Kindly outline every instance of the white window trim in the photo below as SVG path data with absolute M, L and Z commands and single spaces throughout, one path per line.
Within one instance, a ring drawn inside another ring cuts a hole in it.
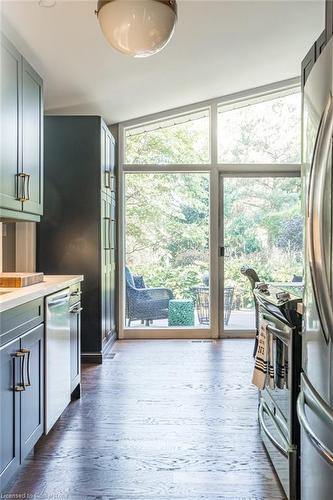
M 223 314 L 218 315 L 222 305 L 223 295 L 220 290 L 223 283 L 223 266 L 220 265 L 219 248 L 222 244 L 222 237 L 221 220 L 223 216 L 220 205 L 220 176 L 262 177 L 266 176 L 281 177 L 299 177 L 301 173 L 301 164 L 230 164 L 218 163 L 218 129 L 217 125 L 218 109 L 222 104 L 228 106 L 241 102 L 248 103 L 275 95 L 287 95 L 300 88 L 300 77 L 205 101 L 119 123 L 118 148 L 118 212 L 119 216 L 118 233 L 118 253 L 119 257 L 118 278 L 119 289 L 118 306 L 119 339 L 160 338 L 192 338 L 247 337 L 255 335 L 253 331 L 224 330 L 223 322 L 220 318 Z M 125 173 L 136 173 L 152 172 L 159 173 L 173 173 L 210 172 L 210 263 L 211 323 L 208 328 L 179 328 L 175 329 L 163 328 L 126 328 L 125 323 L 125 278 L 124 274 L 125 260 L 125 212 L 124 183 Z M 126 129 L 138 125 L 161 120 L 209 108 L 210 163 L 204 164 L 179 164 L 157 165 L 141 164 L 137 165 L 124 163 L 124 157 L 125 133 Z

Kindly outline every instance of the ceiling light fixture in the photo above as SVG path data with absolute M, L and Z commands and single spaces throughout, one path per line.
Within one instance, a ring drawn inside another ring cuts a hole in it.
M 50 7 L 54 7 L 56 4 L 56 0 L 39 0 L 39 6 L 48 8 Z
M 120 52 L 138 57 L 148 57 L 158 52 L 165 47 L 172 36 L 177 19 L 177 4 L 175 0 L 98 0 L 96 13 L 103 33 L 110 44 Z

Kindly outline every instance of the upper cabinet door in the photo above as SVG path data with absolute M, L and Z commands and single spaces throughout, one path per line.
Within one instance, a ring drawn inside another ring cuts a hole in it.
M 115 172 L 115 152 L 114 139 L 107 126 L 102 121 L 101 136 L 101 163 L 102 173 L 101 188 L 105 193 L 109 194 L 115 190 L 114 174 Z
M 101 190 L 106 192 L 107 188 L 108 180 L 107 175 L 106 154 L 106 148 L 107 134 L 106 127 L 102 122 L 101 131 Z
M 116 168 L 115 151 L 115 141 L 112 135 L 110 137 L 110 170 L 111 182 L 110 180 L 111 188 L 110 186 L 111 191 L 115 192 L 116 190 L 116 184 L 115 179 L 116 171 L 115 173 Z
M 41 78 L 25 60 L 23 60 L 22 81 L 22 135 L 23 139 L 22 146 L 22 171 L 24 175 L 23 180 L 23 197 L 25 200 L 23 203 L 23 210 L 32 214 L 42 215 L 43 209 L 43 84 Z
M 21 143 L 20 139 L 21 133 L 20 127 L 21 119 L 21 85 L 22 57 L 18 52 L 5 37 L 1 36 L 1 52 L 0 56 L 1 64 L 0 93 L 1 126 L 0 145 L 0 207 L 15 210 L 21 210 L 23 204 L 19 201 L 17 191 L 18 175 L 21 170 Z

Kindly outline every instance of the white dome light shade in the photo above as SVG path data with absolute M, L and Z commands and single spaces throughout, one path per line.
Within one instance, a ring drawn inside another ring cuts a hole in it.
M 99 0 L 97 7 L 97 15 L 103 34 L 112 46 L 121 52 L 127 54 L 137 57 L 146 57 L 154 54 L 162 49 L 169 41 L 173 33 L 177 18 L 177 6 L 175 0 Z

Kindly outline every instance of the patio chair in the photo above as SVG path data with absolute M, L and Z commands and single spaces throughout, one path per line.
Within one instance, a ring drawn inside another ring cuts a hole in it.
M 142 276 L 133 276 L 133 275 L 127 266 L 125 269 L 126 289 L 126 315 L 128 319 L 128 326 L 130 326 L 132 321 L 139 320 L 147 326 L 154 320 L 167 319 L 168 317 L 169 300 L 173 299 L 173 293 L 170 289 L 164 288 L 148 288 L 146 287 Z
M 199 322 L 201 324 L 208 325 L 210 321 L 209 294 L 209 286 L 201 285 L 194 288 L 193 289 L 195 304 Z M 233 301 L 234 291 L 234 287 L 224 287 L 224 324 L 228 325 L 231 313 Z
M 256 283 L 260 282 L 260 280 L 256 271 L 248 266 L 243 266 L 240 270 L 241 273 L 247 277 L 250 283 L 252 293 L 256 285 Z M 256 332 L 256 336 L 253 356 L 255 356 L 257 349 L 259 333 L 259 307 L 254 294 L 253 295 L 255 306 L 255 316 Z
M 234 293 L 234 287 L 225 287 L 224 290 L 224 325 L 228 325 L 228 324 L 230 317 L 232 308 Z

